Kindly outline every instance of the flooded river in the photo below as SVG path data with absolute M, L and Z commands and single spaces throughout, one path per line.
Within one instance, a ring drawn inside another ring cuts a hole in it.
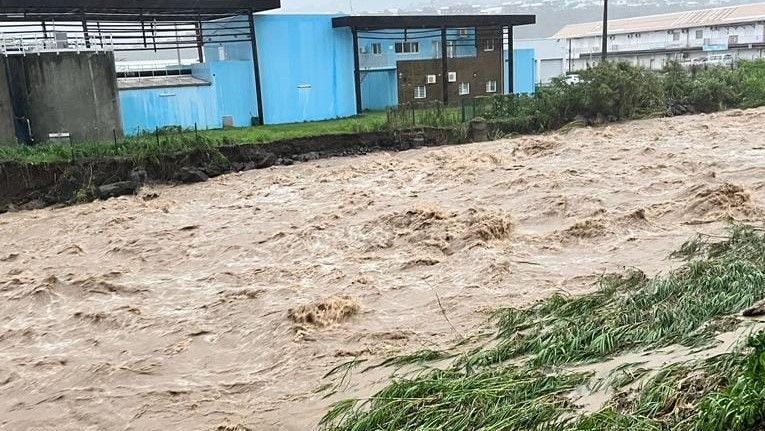
M 0 215 L 0 430 L 280 430 L 313 430 L 331 401 L 368 392 L 385 373 L 357 374 L 347 392 L 326 400 L 317 391 L 328 383 L 322 377 L 331 369 L 354 358 L 376 362 L 398 353 L 449 347 L 461 335 L 474 333 L 485 320 L 485 311 L 501 305 L 523 306 L 560 290 L 574 294 L 591 290 L 595 274 L 636 266 L 650 273 L 664 272 L 676 264 L 665 258 L 695 232 L 720 233 L 726 219 L 758 220 L 765 197 L 765 109 L 643 121 L 489 143 L 325 160 L 229 175 L 199 185 L 147 187 L 137 196 L 71 207 Z

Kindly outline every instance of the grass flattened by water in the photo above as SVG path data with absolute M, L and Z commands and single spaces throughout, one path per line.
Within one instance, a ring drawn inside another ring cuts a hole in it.
M 496 312 L 493 319 L 498 328 L 495 346 L 467 353 L 446 370 L 426 370 L 417 375 L 397 379 L 370 399 L 344 402 L 336 405 L 322 421 L 322 429 L 334 431 L 392 430 L 674 430 L 681 431 L 724 430 L 752 431 L 765 425 L 765 332 L 751 337 L 741 350 L 699 360 L 679 360 L 655 371 L 626 366 L 612 374 L 611 385 L 615 392 L 604 406 L 593 413 L 584 413 L 575 403 L 571 394 L 591 385 L 591 375 L 569 371 L 574 364 L 603 361 L 625 352 L 649 352 L 666 346 L 709 347 L 717 340 L 716 335 L 741 323 L 731 317 L 765 297 L 765 238 L 760 230 L 747 226 L 732 226 L 729 238 L 716 242 L 701 237 L 687 243 L 678 254 L 686 260 L 682 267 L 666 275 L 649 279 L 636 270 L 620 276 L 604 277 L 597 292 L 577 298 L 555 296 L 526 309 L 507 309 Z M 645 380 L 638 388 L 630 387 Z

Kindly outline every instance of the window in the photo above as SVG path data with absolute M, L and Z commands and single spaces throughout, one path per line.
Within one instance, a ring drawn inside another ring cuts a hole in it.
M 679 33 L 673 33 L 673 41 L 680 41 L 680 38 L 681 34 Z
M 696 30 L 695 34 L 695 38 L 698 40 L 700 40 L 704 38 L 704 31 L 702 30 Z
M 381 43 L 372 43 L 371 45 L 372 49 L 372 53 L 375 55 L 381 55 L 382 53 L 382 47 Z
M 414 92 L 414 98 L 417 99 L 423 99 L 427 98 L 427 87 L 425 86 L 416 86 Z
M 437 82 L 437 76 L 435 75 L 427 75 L 427 76 L 426 80 L 427 84 L 436 84 Z
M 450 82 L 452 83 L 457 81 L 457 73 L 455 72 L 448 72 L 448 82 Z
M 467 28 L 460 28 L 458 31 L 459 38 L 462 39 L 467 39 L 469 36 L 469 29 Z
M 486 92 L 489 93 L 496 93 L 497 91 L 497 81 L 491 80 L 492 81 L 487 81 L 486 86 Z
M 470 93 L 470 83 L 461 83 L 460 82 L 458 91 L 459 95 L 469 95 Z
M 447 54 L 449 58 L 451 58 L 455 57 L 456 53 L 456 45 L 454 41 L 447 41 Z
M 398 54 L 402 54 L 419 53 L 419 42 L 396 42 L 395 47 L 395 52 Z
M 494 51 L 495 49 L 495 39 L 486 39 L 485 42 L 484 51 Z
M 729 38 L 728 43 L 731 44 L 738 44 L 738 35 L 730 35 Z
M 441 48 L 441 42 L 439 41 L 433 41 L 432 44 L 432 50 L 433 54 L 432 57 L 435 58 L 441 58 L 441 53 L 442 55 Z

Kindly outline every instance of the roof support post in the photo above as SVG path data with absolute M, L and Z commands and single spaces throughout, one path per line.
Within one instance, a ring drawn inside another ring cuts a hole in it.
M 449 88 L 448 71 L 448 63 L 447 56 L 448 58 L 447 41 L 447 31 L 446 26 L 441 26 L 441 46 L 442 86 L 442 100 L 445 107 L 449 104 L 449 96 L 448 92 Z
M 253 64 L 255 77 L 256 93 L 256 99 L 258 114 L 258 125 L 264 125 L 264 112 L 262 96 L 261 77 L 258 54 L 256 31 L 254 21 L 254 11 L 251 9 L 248 13 L 248 19 L 250 34 L 253 58 Z
M 603 27 L 602 40 L 602 60 L 603 62 L 607 61 L 608 53 L 608 0 L 604 0 L 603 18 L 603 22 L 602 27 Z
M 90 48 L 90 40 L 87 22 L 86 16 L 84 12 L 82 14 L 82 22 L 83 34 L 85 41 L 85 46 L 86 48 Z
M 356 26 L 352 27 L 352 32 L 354 56 L 354 80 L 356 104 L 356 111 L 357 115 L 362 114 L 363 108 L 361 82 L 360 57 L 358 35 L 358 30 Z
M 514 27 L 509 25 L 508 30 L 508 45 L 509 49 L 508 56 L 508 87 L 508 94 L 515 94 L 515 88 L 514 83 L 515 79 L 514 60 Z
M 203 38 L 202 25 L 201 18 L 199 18 L 195 24 L 196 40 L 198 60 L 199 64 L 204 62 L 204 54 L 203 47 L 204 43 Z

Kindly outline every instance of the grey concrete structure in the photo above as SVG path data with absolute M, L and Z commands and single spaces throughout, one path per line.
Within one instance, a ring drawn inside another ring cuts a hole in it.
M 16 136 L 14 126 L 14 120 L 13 105 L 9 89 L 6 70 L 8 70 L 0 64 L 0 145 L 7 145 L 16 143 Z
M 52 52 L 29 55 L 11 55 L 3 59 L 9 73 L 8 81 L 16 119 L 16 132 L 22 141 L 45 142 L 51 133 L 69 133 L 74 142 L 91 141 L 111 141 L 115 132 L 121 137 L 122 131 L 116 73 L 113 52 Z

